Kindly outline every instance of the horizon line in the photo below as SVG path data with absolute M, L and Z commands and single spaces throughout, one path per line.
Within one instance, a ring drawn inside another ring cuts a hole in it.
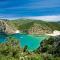
M 60 21 L 60 15 L 53 15 L 49 16 L 29 16 L 17 17 L 10 17 L 12 18 L 8 17 L 0 17 L 0 19 L 6 19 L 10 20 L 23 19 L 32 19 L 36 20 L 49 21 Z

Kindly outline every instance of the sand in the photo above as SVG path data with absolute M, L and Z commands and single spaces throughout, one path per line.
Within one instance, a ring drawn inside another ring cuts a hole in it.
M 54 30 L 53 33 L 49 34 L 45 34 L 51 36 L 56 36 L 60 35 L 60 31 L 56 30 Z

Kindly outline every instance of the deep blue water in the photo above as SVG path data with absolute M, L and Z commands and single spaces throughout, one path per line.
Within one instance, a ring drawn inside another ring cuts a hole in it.
M 27 45 L 28 46 L 28 50 L 31 51 L 35 50 L 36 49 L 40 46 L 41 41 L 45 39 L 47 37 L 45 36 L 37 36 L 31 35 L 19 34 L 15 34 L 11 36 L 14 37 L 18 40 L 19 40 L 20 44 L 21 49 L 22 48 Z M 0 43 L 5 42 L 6 41 L 6 37 L 2 36 L 1 38 L 0 36 Z

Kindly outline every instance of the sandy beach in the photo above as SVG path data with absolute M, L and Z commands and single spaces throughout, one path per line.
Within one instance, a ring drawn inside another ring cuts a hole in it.
M 53 33 L 49 34 L 45 34 L 51 36 L 56 36 L 60 35 L 60 31 L 56 30 L 54 30 Z

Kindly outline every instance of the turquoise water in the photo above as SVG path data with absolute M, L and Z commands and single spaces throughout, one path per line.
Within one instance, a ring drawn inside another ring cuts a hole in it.
M 46 38 L 46 36 L 39 36 L 29 35 L 19 34 L 15 34 L 14 37 L 15 37 L 19 40 L 20 44 L 20 45 L 22 48 L 27 45 L 28 46 L 28 50 L 31 51 L 35 50 L 36 49 L 40 46 L 40 42 Z
M 6 36 L 0 36 L 0 43 L 4 43 L 6 40 Z
M 18 40 L 19 40 L 20 44 L 21 49 L 22 48 L 27 45 L 28 46 L 28 50 L 31 51 L 35 50 L 36 49 L 40 46 L 41 41 L 45 39 L 47 37 L 43 36 L 37 36 L 31 35 L 19 34 L 15 34 L 11 36 L 14 37 Z M 4 37 L 0 37 L 0 43 L 3 42 L 5 42 L 6 38 Z

